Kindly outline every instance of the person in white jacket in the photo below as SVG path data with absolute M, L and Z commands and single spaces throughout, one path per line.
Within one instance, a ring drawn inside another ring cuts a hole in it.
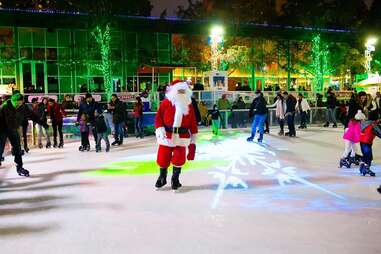
M 284 134 L 285 113 L 286 111 L 286 103 L 281 93 L 277 93 L 276 101 L 274 104 L 266 106 L 269 108 L 271 108 L 275 107 L 275 109 L 276 117 L 277 117 L 280 128 L 280 133 L 279 131 L 278 135 L 283 136 Z
M 308 111 L 310 111 L 310 107 L 307 101 L 303 96 L 301 93 L 299 93 L 297 102 L 296 107 L 296 111 L 299 113 L 300 117 L 300 126 L 297 128 L 302 129 L 308 128 L 307 127 L 307 119 Z

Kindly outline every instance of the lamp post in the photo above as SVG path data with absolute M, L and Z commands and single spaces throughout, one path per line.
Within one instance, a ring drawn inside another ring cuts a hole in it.
M 367 40 L 365 44 L 366 49 L 365 52 L 365 59 L 366 59 L 365 63 L 365 67 L 368 74 L 371 74 L 371 70 L 372 52 L 376 51 L 375 50 L 375 46 L 377 42 L 378 39 L 373 37 Z
M 219 48 L 220 45 L 223 41 L 224 30 L 223 27 L 219 26 L 216 26 L 212 27 L 210 35 L 211 41 L 211 63 L 212 71 L 217 71 L 218 69 Z

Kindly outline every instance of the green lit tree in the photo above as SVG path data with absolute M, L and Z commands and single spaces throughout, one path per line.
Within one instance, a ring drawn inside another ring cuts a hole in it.
M 111 70 L 112 65 L 111 56 L 111 45 L 110 47 L 111 39 L 111 29 L 109 23 L 104 26 L 100 25 L 96 27 L 92 33 L 92 35 L 97 43 L 100 51 L 101 57 L 101 63 L 96 66 L 101 70 L 104 78 L 104 86 L 108 101 L 110 99 L 113 92 L 113 88 Z

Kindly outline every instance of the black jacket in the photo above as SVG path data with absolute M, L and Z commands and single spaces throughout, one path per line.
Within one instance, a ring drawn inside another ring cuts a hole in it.
M 198 106 L 197 101 L 193 98 L 191 98 L 192 104 L 194 111 L 197 123 L 201 122 L 201 116 Z
M 114 124 L 118 124 L 124 122 L 126 119 L 126 108 L 124 103 L 118 99 L 113 104 L 115 108 L 114 107 L 113 114 L 113 122 Z
M 286 101 L 286 113 L 294 113 L 296 109 L 295 109 L 297 102 L 296 98 L 290 95 L 289 95 Z
M 48 126 L 45 122 L 41 121 L 39 117 L 34 114 L 30 108 L 26 105 L 25 104 L 16 109 L 13 105 L 12 106 L 11 100 L 7 100 L 2 106 L 0 110 L 0 131 L 17 131 L 20 127 L 25 119 L 30 119 L 35 122 L 46 127 Z
M 98 112 L 100 109 L 100 107 L 98 103 L 93 100 L 90 104 L 85 101 L 81 103 L 79 109 L 77 117 L 77 119 L 78 123 L 80 119 L 82 114 L 87 114 L 89 118 L 89 122 L 92 123 L 93 123 L 94 119 L 95 118 L 94 113 L 97 109 Z
M 256 114 L 262 115 L 267 113 L 268 111 L 267 107 L 267 103 L 263 96 L 258 96 L 260 97 L 255 98 L 252 103 L 250 109 L 249 113 L 249 117 L 251 117 Z
M 222 119 L 222 117 L 218 109 L 213 109 L 209 114 L 208 112 L 208 116 L 211 115 L 212 120 L 215 120 Z
M 94 125 L 97 132 L 98 133 L 103 133 L 107 131 L 107 129 L 108 129 L 103 115 L 100 115 L 96 117 L 94 121 Z
M 331 94 L 328 94 L 327 99 L 327 108 L 332 109 L 336 108 L 337 102 L 336 97 L 333 93 L 329 93 Z

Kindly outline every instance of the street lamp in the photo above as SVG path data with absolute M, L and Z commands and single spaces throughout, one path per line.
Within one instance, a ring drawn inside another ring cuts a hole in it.
M 211 66 L 213 71 L 217 71 L 218 69 L 219 48 L 219 45 L 224 42 L 223 41 L 224 30 L 222 26 L 213 26 L 211 29 L 210 33 L 211 49 Z
M 366 49 L 365 52 L 365 56 L 366 60 L 365 65 L 366 71 L 369 73 L 371 73 L 371 69 L 372 53 L 373 52 L 375 51 L 375 46 L 377 43 L 378 39 L 374 37 L 369 37 L 371 38 L 368 38 L 365 44 Z

